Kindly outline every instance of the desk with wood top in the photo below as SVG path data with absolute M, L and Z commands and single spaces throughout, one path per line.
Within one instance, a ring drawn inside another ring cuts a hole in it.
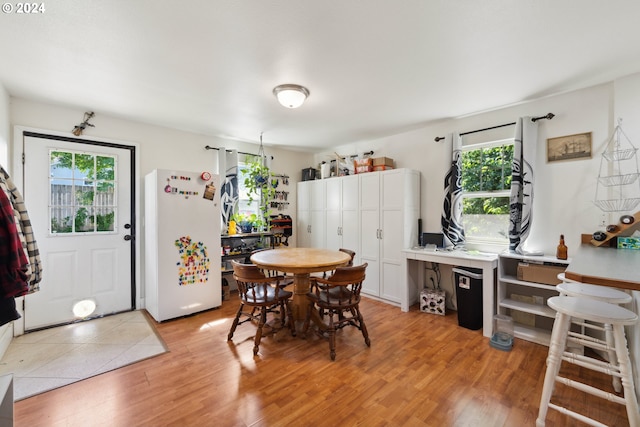
M 254 253 L 250 258 L 251 262 L 264 269 L 294 274 L 294 293 L 290 307 L 295 320 L 305 320 L 309 302 L 307 298 L 310 282 L 310 273 L 330 271 L 338 267 L 347 265 L 351 258 L 347 253 L 335 250 L 311 248 L 280 248 L 271 250 L 266 250 Z M 319 323 L 319 316 L 316 317 L 312 310 L 312 319 L 315 323 Z

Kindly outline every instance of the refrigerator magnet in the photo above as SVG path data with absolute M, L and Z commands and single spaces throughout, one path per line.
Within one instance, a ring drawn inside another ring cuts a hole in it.
M 210 183 L 205 186 L 205 190 L 203 196 L 204 199 L 213 200 L 215 196 L 216 188 L 214 184 Z

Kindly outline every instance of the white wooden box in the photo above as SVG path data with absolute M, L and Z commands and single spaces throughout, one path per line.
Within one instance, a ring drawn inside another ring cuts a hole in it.
M 420 310 L 424 312 L 441 315 L 445 315 L 445 308 L 446 296 L 444 290 L 427 289 L 423 289 L 420 293 Z

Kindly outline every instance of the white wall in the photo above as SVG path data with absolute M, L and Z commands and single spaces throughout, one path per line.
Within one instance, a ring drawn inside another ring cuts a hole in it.
M 234 148 L 244 152 L 257 153 L 258 145 L 195 134 L 104 115 L 97 111 L 94 118 L 90 122 L 96 127 L 86 129 L 83 136 L 109 140 L 115 142 L 137 144 L 137 155 L 139 160 L 138 181 L 139 186 L 138 197 L 139 202 L 138 225 L 144 217 L 144 176 L 154 169 L 163 168 L 192 171 L 208 171 L 218 174 L 218 150 L 206 150 L 204 146 Z M 82 121 L 85 110 L 74 109 L 15 98 L 11 98 L 10 116 L 11 126 L 19 126 L 46 131 L 65 132 L 72 138 L 71 129 Z M 274 157 L 270 166 L 274 173 L 290 175 L 289 187 L 278 188 L 290 192 L 290 209 L 280 213 L 294 215 L 296 198 L 295 191 L 301 168 L 311 163 L 312 154 L 278 149 L 265 145 L 266 155 Z M 137 292 L 139 302 L 144 296 L 144 227 L 138 227 L 139 233 L 140 251 L 138 267 L 140 278 Z M 14 156 L 19 155 L 22 149 L 15 147 Z M 30 215 L 38 215 L 31 211 Z M 16 185 L 22 185 L 16 180 Z
M 582 90 L 546 98 L 476 115 L 444 121 L 408 132 L 379 139 L 340 146 L 329 152 L 315 155 L 315 163 L 327 159 L 329 154 L 335 151 L 342 155 L 352 154 L 374 150 L 374 157 L 386 156 L 395 159 L 396 167 L 411 168 L 421 171 L 421 214 L 424 232 L 439 232 L 443 197 L 443 180 L 450 163 L 451 149 L 451 138 L 437 143 L 433 140 L 437 136 L 448 136 L 452 131 L 461 133 L 516 121 L 519 116 L 540 116 L 552 111 L 556 116 L 553 120 L 539 120 L 535 192 L 535 209 L 532 231 L 526 244 L 529 250 L 541 250 L 548 254 L 554 254 L 560 233 L 564 233 L 571 257 L 571 250 L 580 244 L 580 234 L 594 232 L 602 222 L 617 222 L 617 215 L 610 218 L 602 213 L 593 203 L 600 161 L 600 154 L 613 129 L 613 104 L 614 84 L 610 83 Z M 546 138 L 592 131 L 592 159 L 547 163 L 546 158 Z

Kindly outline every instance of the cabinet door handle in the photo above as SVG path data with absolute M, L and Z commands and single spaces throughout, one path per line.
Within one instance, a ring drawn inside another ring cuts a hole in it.
M 379 239 L 381 239 L 382 241 L 383 237 L 383 230 L 380 229 L 379 232 Z

